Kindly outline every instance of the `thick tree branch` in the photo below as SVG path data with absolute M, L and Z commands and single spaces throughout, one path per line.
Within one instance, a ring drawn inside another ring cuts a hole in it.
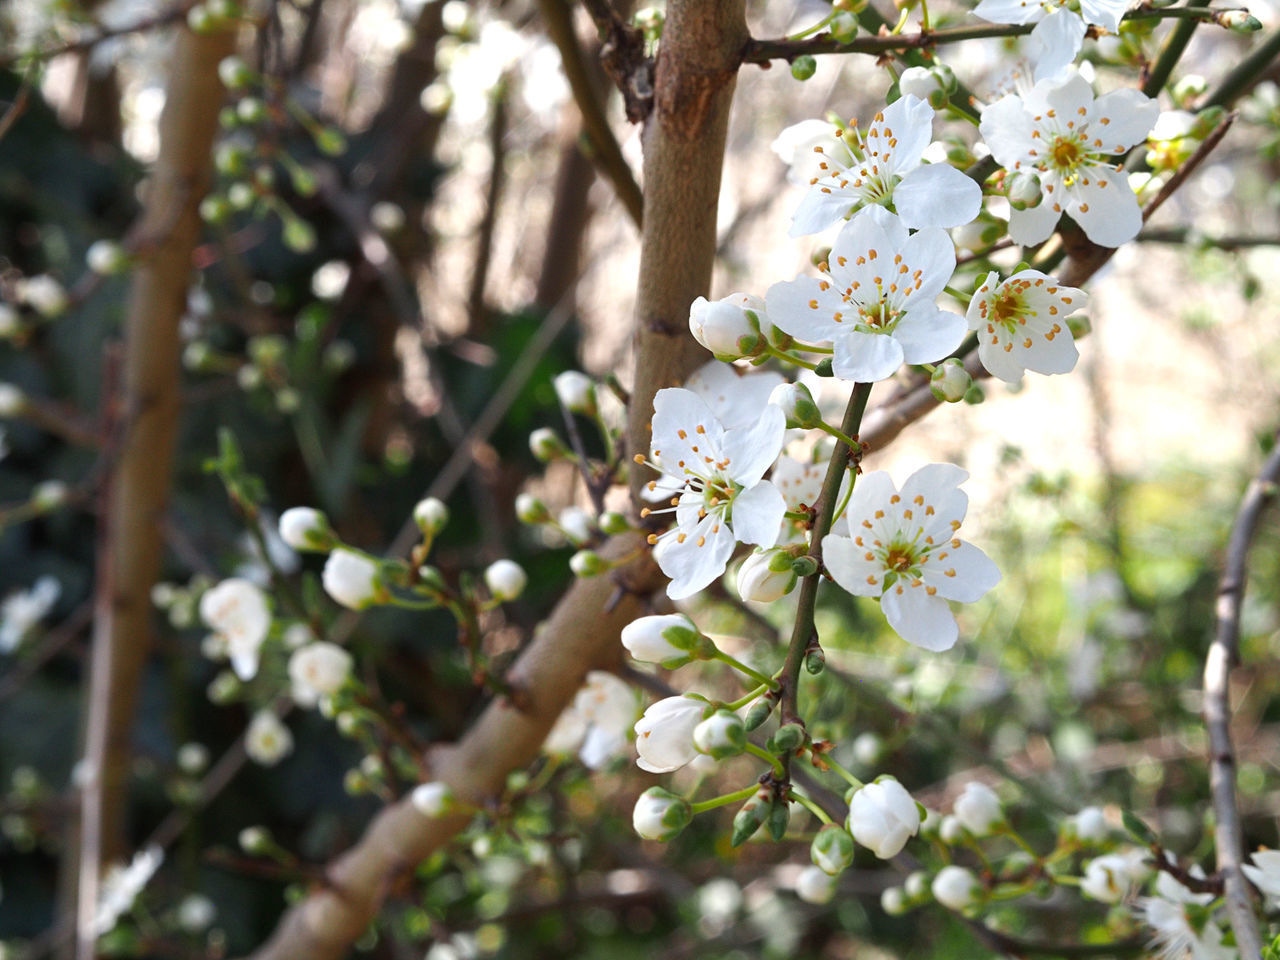
M 1230 670 L 1239 658 L 1239 626 L 1247 575 L 1248 553 L 1265 507 L 1274 499 L 1280 476 L 1280 431 L 1276 436 L 1277 446 L 1244 494 L 1229 539 L 1223 573 L 1219 585 L 1215 610 L 1215 633 L 1206 658 L 1203 679 L 1203 714 L 1210 741 L 1209 773 L 1215 820 L 1215 840 L 1218 869 L 1223 878 L 1226 907 L 1241 955 L 1251 960 L 1260 956 L 1262 944 L 1248 883 L 1241 870 L 1243 838 L 1235 790 L 1236 763 L 1230 728 Z

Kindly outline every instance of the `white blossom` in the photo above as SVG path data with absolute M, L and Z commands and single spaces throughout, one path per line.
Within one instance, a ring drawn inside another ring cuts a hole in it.
M 649 706 L 640 720 L 635 723 L 636 747 L 639 754 L 637 764 L 641 769 L 654 773 L 666 773 L 679 768 L 693 760 L 697 753 L 693 740 L 693 729 L 701 722 L 709 704 L 704 700 L 682 695 L 665 698 Z
M 1252 864 L 1244 864 L 1241 868 L 1248 878 L 1273 904 L 1280 903 L 1280 851 L 1272 850 L 1260 850 L 1251 855 Z
M 102 936 L 115 928 L 120 918 L 132 908 L 137 898 L 163 862 L 164 857 L 163 850 L 158 846 L 152 845 L 136 853 L 128 865 L 115 864 L 108 868 L 101 881 L 93 924 L 95 935 Z
M 713 360 L 700 367 L 685 381 L 684 388 L 697 394 L 710 409 L 713 416 L 727 431 L 756 424 L 767 406 L 773 389 L 784 380 L 781 374 L 773 371 L 760 371 L 744 372 L 742 367 Z
M 1079 289 L 1064 286 L 1054 279 L 1038 271 L 1026 269 L 1001 282 L 997 273 L 989 272 L 975 292 L 967 311 L 968 328 L 978 333 L 978 357 L 991 374 L 1007 382 L 1017 381 L 1027 369 L 1044 374 L 1067 373 L 1074 368 L 1079 355 L 1066 322 L 1067 315 L 1084 308 L 1088 296 Z
M 635 690 L 617 676 L 605 671 L 595 670 L 588 673 L 584 684 L 569 707 L 562 712 L 542 748 L 549 753 L 569 754 L 576 751 L 582 763 L 590 769 L 600 769 L 626 748 L 639 711 L 639 699 Z
M 291 694 L 295 702 L 302 707 L 314 707 L 322 697 L 332 696 L 341 688 L 350 675 L 353 661 L 350 653 L 332 642 L 320 641 L 301 647 L 293 652 L 288 663 L 288 671 L 292 685 Z
M 996 160 L 1011 173 L 1022 171 L 1037 173 L 1044 188 L 1044 201 L 1035 207 L 1010 212 L 1009 236 L 1017 243 L 1029 246 L 1049 238 L 1063 212 L 1075 219 L 1092 242 L 1114 248 L 1136 236 L 1142 224 L 1141 210 L 1117 157 L 1145 139 L 1160 113 L 1158 104 L 1135 89 L 1121 88 L 1095 99 L 1089 82 L 1073 71 L 1061 79 L 1039 80 L 1025 98 L 1009 94 L 984 109 L 979 130 Z
M 914 472 L 898 491 L 886 472 L 868 473 L 857 482 L 847 507 L 846 524 L 850 535 L 829 534 L 822 543 L 825 568 L 840 586 L 856 596 L 878 597 L 889 624 L 907 641 L 935 652 L 951 648 L 958 637 L 958 627 L 946 601 L 974 602 L 996 585 L 1001 577 L 998 568 L 980 549 L 956 537 L 967 510 L 968 498 L 958 487 L 968 474 L 952 464 L 930 464 Z
M 622 629 L 620 638 L 623 645 L 634 659 L 643 662 L 669 664 L 679 660 L 681 664 L 688 662 L 703 636 L 689 618 L 682 614 L 646 616 L 633 621 Z
M 1109 854 L 1092 859 L 1086 866 L 1079 888 L 1083 894 L 1097 901 L 1107 903 L 1117 903 L 1126 897 L 1132 887 L 1127 857 L 1120 854 Z
M 797 876 L 795 882 L 795 890 L 797 897 L 805 902 L 815 904 L 822 904 L 829 903 L 834 897 L 839 878 L 826 872 L 816 865 L 810 865 L 802 869 Z
M 12 653 L 27 635 L 53 608 L 61 592 L 61 586 L 56 578 L 47 575 L 39 577 L 29 589 L 9 594 L 0 605 L 0 654 Z
M 765 304 L 762 298 L 750 294 L 734 293 L 715 302 L 699 296 L 690 307 L 689 323 L 690 331 L 696 340 L 718 358 L 731 360 L 752 354 L 760 343 L 762 320 L 766 319 Z
M 336 602 L 349 609 L 360 610 L 378 601 L 386 593 L 381 581 L 379 566 L 374 559 L 362 553 L 340 545 L 331 552 L 322 571 L 322 582 L 325 590 Z
M 817 232 L 864 208 L 879 205 L 896 210 L 908 227 L 954 227 L 974 219 L 981 207 L 981 190 L 977 183 L 947 163 L 923 164 L 921 158 L 932 137 L 934 109 L 925 101 L 908 93 L 878 113 L 863 135 L 855 124 L 845 129 L 831 128 L 832 142 L 814 142 L 808 148 L 816 158 L 796 156 L 795 160 L 813 168 L 808 191 L 793 217 L 789 235 L 795 237 Z
M 51 276 L 42 274 L 18 280 L 15 285 L 16 297 L 45 318 L 53 318 L 65 312 L 70 302 L 64 287 Z
M 228 578 L 206 591 L 200 599 L 199 612 L 204 623 L 218 634 L 225 638 L 232 667 L 241 681 L 250 679 L 257 673 L 260 648 L 267 635 L 271 622 L 271 615 L 266 596 L 259 586 L 243 578 Z
M 652 426 L 651 464 L 664 475 L 646 486 L 645 497 L 651 501 L 674 501 L 677 525 L 659 538 L 650 538 L 656 545 L 655 558 L 663 572 L 672 579 L 667 594 L 674 600 L 694 595 L 722 574 L 737 541 L 770 546 L 776 541 L 785 509 L 782 497 L 772 483 L 761 479 L 780 453 L 785 427 L 782 411 L 768 404 L 754 425 L 731 429 L 724 428 L 698 394 L 684 388 L 667 388 L 656 393 Z
M 783 551 L 766 550 L 754 552 L 745 559 L 738 571 L 736 583 L 739 594 L 743 600 L 764 603 L 772 603 L 794 590 L 798 578 L 793 569 L 791 556 Z
M 931 882 L 931 890 L 935 899 L 944 906 L 955 911 L 962 911 L 976 901 L 981 888 L 974 874 L 964 867 L 949 865 L 941 869 Z
M 960 796 L 955 802 L 954 813 L 959 822 L 973 835 L 980 837 L 990 834 L 996 826 L 1004 822 L 1004 814 L 998 797 L 992 789 L 981 782 L 973 781 L 966 784 Z
M 1201 909 L 1215 899 L 1212 893 L 1195 894 L 1169 874 L 1162 871 L 1156 877 L 1156 896 L 1143 898 L 1140 905 L 1143 920 L 1153 931 L 1153 944 L 1167 960 L 1234 960 L 1237 956 L 1236 949 L 1223 945 L 1223 931 L 1213 916 L 1205 916 Z M 1203 871 L 1196 865 L 1188 871 L 1191 876 L 1202 879 Z
M 254 714 L 245 735 L 245 749 L 249 758 L 264 766 L 273 766 L 291 752 L 293 747 L 293 737 L 289 730 L 271 710 L 261 710 Z
M 851 798 L 847 824 L 849 832 L 857 842 L 867 847 L 883 860 L 892 857 L 902 850 L 909 838 L 918 832 L 920 825 L 920 813 L 915 801 L 904 787 L 893 777 L 883 777 L 856 791 Z
M 286 510 L 280 517 L 278 525 L 279 536 L 287 546 L 295 550 L 323 550 L 328 548 L 331 535 L 328 520 L 324 513 L 316 509 L 308 507 L 294 507 Z
M 639 797 L 633 811 L 633 827 L 638 835 L 645 839 L 666 841 L 678 834 L 690 822 L 692 815 L 689 803 L 682 798 L 656 786 L 648 789 Z
M 490 592 L 496 600 L 503 602 L 514 600 L 523 592 L 528 580 L 527 574 L 517 563 L 508 559 L 501 559 L 489 565 L 484 572 L 484 580 Z
M 945 231 L 929 227 L 909 236 L 905 221 L 876 206 L 857 215 L 838 235 L 824 268 L 825 278 L 802 277 L 774 284 L 766 294 L 767 309 L 772 322 L 789 334 L 810 342 L 831 342 L 834 348 L 833 371 L 838 378 L 859 382 L 875 382 L 892 376 L 902 365 L 936 362 L 954 350 L 964 338 L 965 322 L 959 315 L 940 310 L 935 301 L 950 279 L 955 267 L 955 250 Z
M 596 409 L 595 383 L 592 379 L 581 371 L 570 370 L 558 374 L 553 381 L 553 386 L 560 404 L 567 410 L 592 416 Z
M 449 810 L 454 798 L 453 791 L 449 785 L 441 781 L 434 781 L 421 784 L 414 789 L 411 795 L 411 802 L 415 809 L 427 818 L 436 818 L 441 816 Z

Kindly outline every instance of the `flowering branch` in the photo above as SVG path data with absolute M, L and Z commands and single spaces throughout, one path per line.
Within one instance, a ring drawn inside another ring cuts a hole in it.
M 1217 593 L 1215 634 L 1206 658 L 1203 677 L 1203 713 L 1210 740 L 1210 785 L 1216 819 L 1215 836 L 1218 868 L 1223 877 L 1225 903 L 1241 956 L 1255 957 L 1261 954 L 1261 940 L 1248 884 L 1241 870 L 1242 830 L 1236 802 L 1234 749 L 1230 729 L 1230 670 L 1239 658 L 1239 625 L 1247 574 L 1248 553 L 1265 507 L 1274 499 L 1280 477 L 1280 446 L 1276 447 L 1244 494 L 1229 538 L 1223 573 Z M 1280 443 L 1280 431 L 1275 440 Z

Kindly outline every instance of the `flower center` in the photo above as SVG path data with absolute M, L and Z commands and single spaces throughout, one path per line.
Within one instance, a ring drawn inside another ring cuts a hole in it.
M 871 331 L 881 333 L 891 332 L 898 319 L 898 313 L 882 299 L 876 302 L 859 306 L 860 326 L 864 326 Z
M 898 544 L 891 544 L 883 559 L 884 566 L 890 570 L 901 573 L 908 571 L 917 563 L 916 557 L 910 547 Z
M 1080 165 L 1085 158 L 1085 152 L 1082 148 L 1080 137 L 1078 134 L 1072 137 L 1058 136 L 1055 140 L 1051 150 L 1052 165 L 1061 173 L 1068 176 Z
M 989 301 L 988 310 L 988 316 L 993 322 L 1000 323 L 1012 330 L 1018 319 L 1027 311 L 1020 297 L 1011 292 L 1007 292 L 1002 296 L 998 296 Z

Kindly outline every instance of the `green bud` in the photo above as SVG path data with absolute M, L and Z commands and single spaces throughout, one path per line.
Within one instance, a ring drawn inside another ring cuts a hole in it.
M 598 519 L 598 526 L 603 533 L 610 536 L 617 535 L 630 531 L 632 527 L 625 514 L 617 511 L 605 511 Z
M 792 571 L 800 578 L 811 576 L 817 573 L 819 569 L 819 562 L 809 555 L 804 555 L 794 558 L 791 562 Z
M 767 829 L 775 842 L 783 841 L 789 824 L 790 806 L 783 798 L 774 798 L 766 820 Z
M 817 65 L 816 59 L 813 56 L 805 54 L 797 57 L 791 62 L 791 72 L 793 77 L 798 80 L 803 81 L 812 77 L 816 71 Z
M 776 695 L 765 694 L 754 702 L 747 712 L 744 718 L 744 727 L 748 732 L 757 729 L 769 718 L 777 701 Z
M 942 110 L 946 109 L 950 101 L 950 96 L 944 89 L 935 89 L 929 94 L 928 101 L 931 106 L 936 110 Z
M 817 834 L 811 844 L 810 852 L 812 862 L 829 875 L 837 875 L 853 864 L 855 849 L 853 838 L 844 828 L 836 824 L 827 824 Z
M 428 565 L 423 565 L 418 568 L 418 579 L 420 583 L 430 589 L 441 592 L 447 589 L 447 585 L 440 571 L 435 567 Z
M 815 374 L 820 377 L 830 378 L 834 377 L 833 366 L 833 357 L 826 357 L 816 365 Z
M 978 383 L 974 383 L 966 392 L 963 398 L 964 402 L 973 405 L 981 404 L 985 399 L 985 393 L 982 387 Z
M 324 128 L 316 132 L 314 139 L 318 149 L 323 153 L 329 156 L 338 156 L 345 152 L 347 148 L 346 138 L 337 130 L 330 128 Z
M 217 68 L 220 81 L 229 90 L 239 90 L 247 88 L 254 80 L 255 74 L 239 56 L 228 56 L 221 60 Z
M 972 378 L 964 367 L 963 361 L 958 358 L 949 358 L 936 367 L 930 379 L 930 388 L 935 398 L 941 402 L 954 403 L 963 400 L 972 385 Z
M 291 181 L 294 191 L 303 197 L 312 197 L 318 190 L 318 183 L 314 174 L 309 170 L 299 167 L 295 167 L 290 172 Z
M 205 34 L 210 32 L 219 25 L 205 5 L 197 4 L 189 9 L 187 15 L 187 23 L 190 30 L 197 34 Z
M 275 172 L 270 166 L 264 165 L 260 165 L 253 171 L 253 180 L 257 185 L 265 190 L 271 190 L 274 186 L 276 177 Z
M 674 838 L 691 822 L 692 816 L 691 806 L 685 799 L 657 786 L 648 789 L 638 799 L 633 812 L 633 828 L 642 838 L 664 842 Z
M 816 645 L 805 652 L 805 667 L 808 673 L 812 675 L 820 674 L 825 668 L 826 659 L 824 651 L 820 645 Z
M 841 11 L 835 14 L 829 25 L 830 36 L 838 43 L 845 44 L 851 43 L 856 37 L 859 26 L 858 20 L 851 12 Z
M 1066 323 L 1073 337 L 1077 340 L 1088 335 L 1092 332 L 1092 324 L 1087 314 L 1076 314 L 1067 318 Z
M 210 194 L 203 199 L 199 206 L 199 212 L 202 219 L 212 225 L 224 224 L 231 215 L 232 209 L 226 198 L 218 194 Z
M 1219 23 L 1224 27 L 1238 33 L 1245 34 L 1256 32 L 1262 29 L 1263 25 L 1258 19 L 1242 9 L 1223 11 L 1218 17 Z
M 291 216 L 284 224 L 282 239 L 285 245 L 295 253 L 304 254 L 310 252 L 315 248 L 317 239 L 315 231 L 305 220 Z
M 242 829 L 239 834 L 238 841 L 241 848 L 245 853 L 256 856 L 268 854 L 275 845 L 271 832 L 264 826 L 251 826 Z
M 548 428 L 540 428 L 531 432 L 529 440 L 530 449 L 536 459 L 542 462 L 550 462 L 566 455 L 568 450 L 561 438 L 552 430 Z
M 800 723 L 792 722 L 780 727 L 768 741 L 767 748 L 770 753 L 781 756 L 799 749 L 808 742 L 808 733 Z
M 228 106 L 221 109 L 218 114 L 218 122 L 220 127 L 227 130 L 232 130 L 236 128 L 240 125 L 240 118 L 236 108 Z
M 244 97 L 237 104 L 235 109 L 238 119 L 246 124 L 258 124 L 266 117 L 266 105 L 262 100 L 256 97 Z
M 343 780 L 343 789 L 348 795 L 357 796 L 369 792 L 371 787 L 368 777 L 360 770 L 355 767 L 346 771 Z
M 587 578 L 597 576 L 606 572 L 610 569 L 609 565 L 595 550 L 583 549 L 574 554 L 571 558 L 569 564 L 572 572 L 579 578 Z
M 238 176 L 246 171 L 250 152 L 242 144 L 229 142 L 222 142 L 215 150 L 214 158 L 215 166 L 219 172 L 229 176 Z
M 274 367 L 282 361 L 288 349 L 288 342 L 284 337 L 277 334 L 266 334 L 253 337 L 249 340 L 246 346 L 247 353 L 254 363 L 265 368 Z
M 763 823 L 771 808 L 771 798 L 767 790 L 762 789 L 746 801 L 734 818 L 730 844 L 736 848 L 754 835 Z

